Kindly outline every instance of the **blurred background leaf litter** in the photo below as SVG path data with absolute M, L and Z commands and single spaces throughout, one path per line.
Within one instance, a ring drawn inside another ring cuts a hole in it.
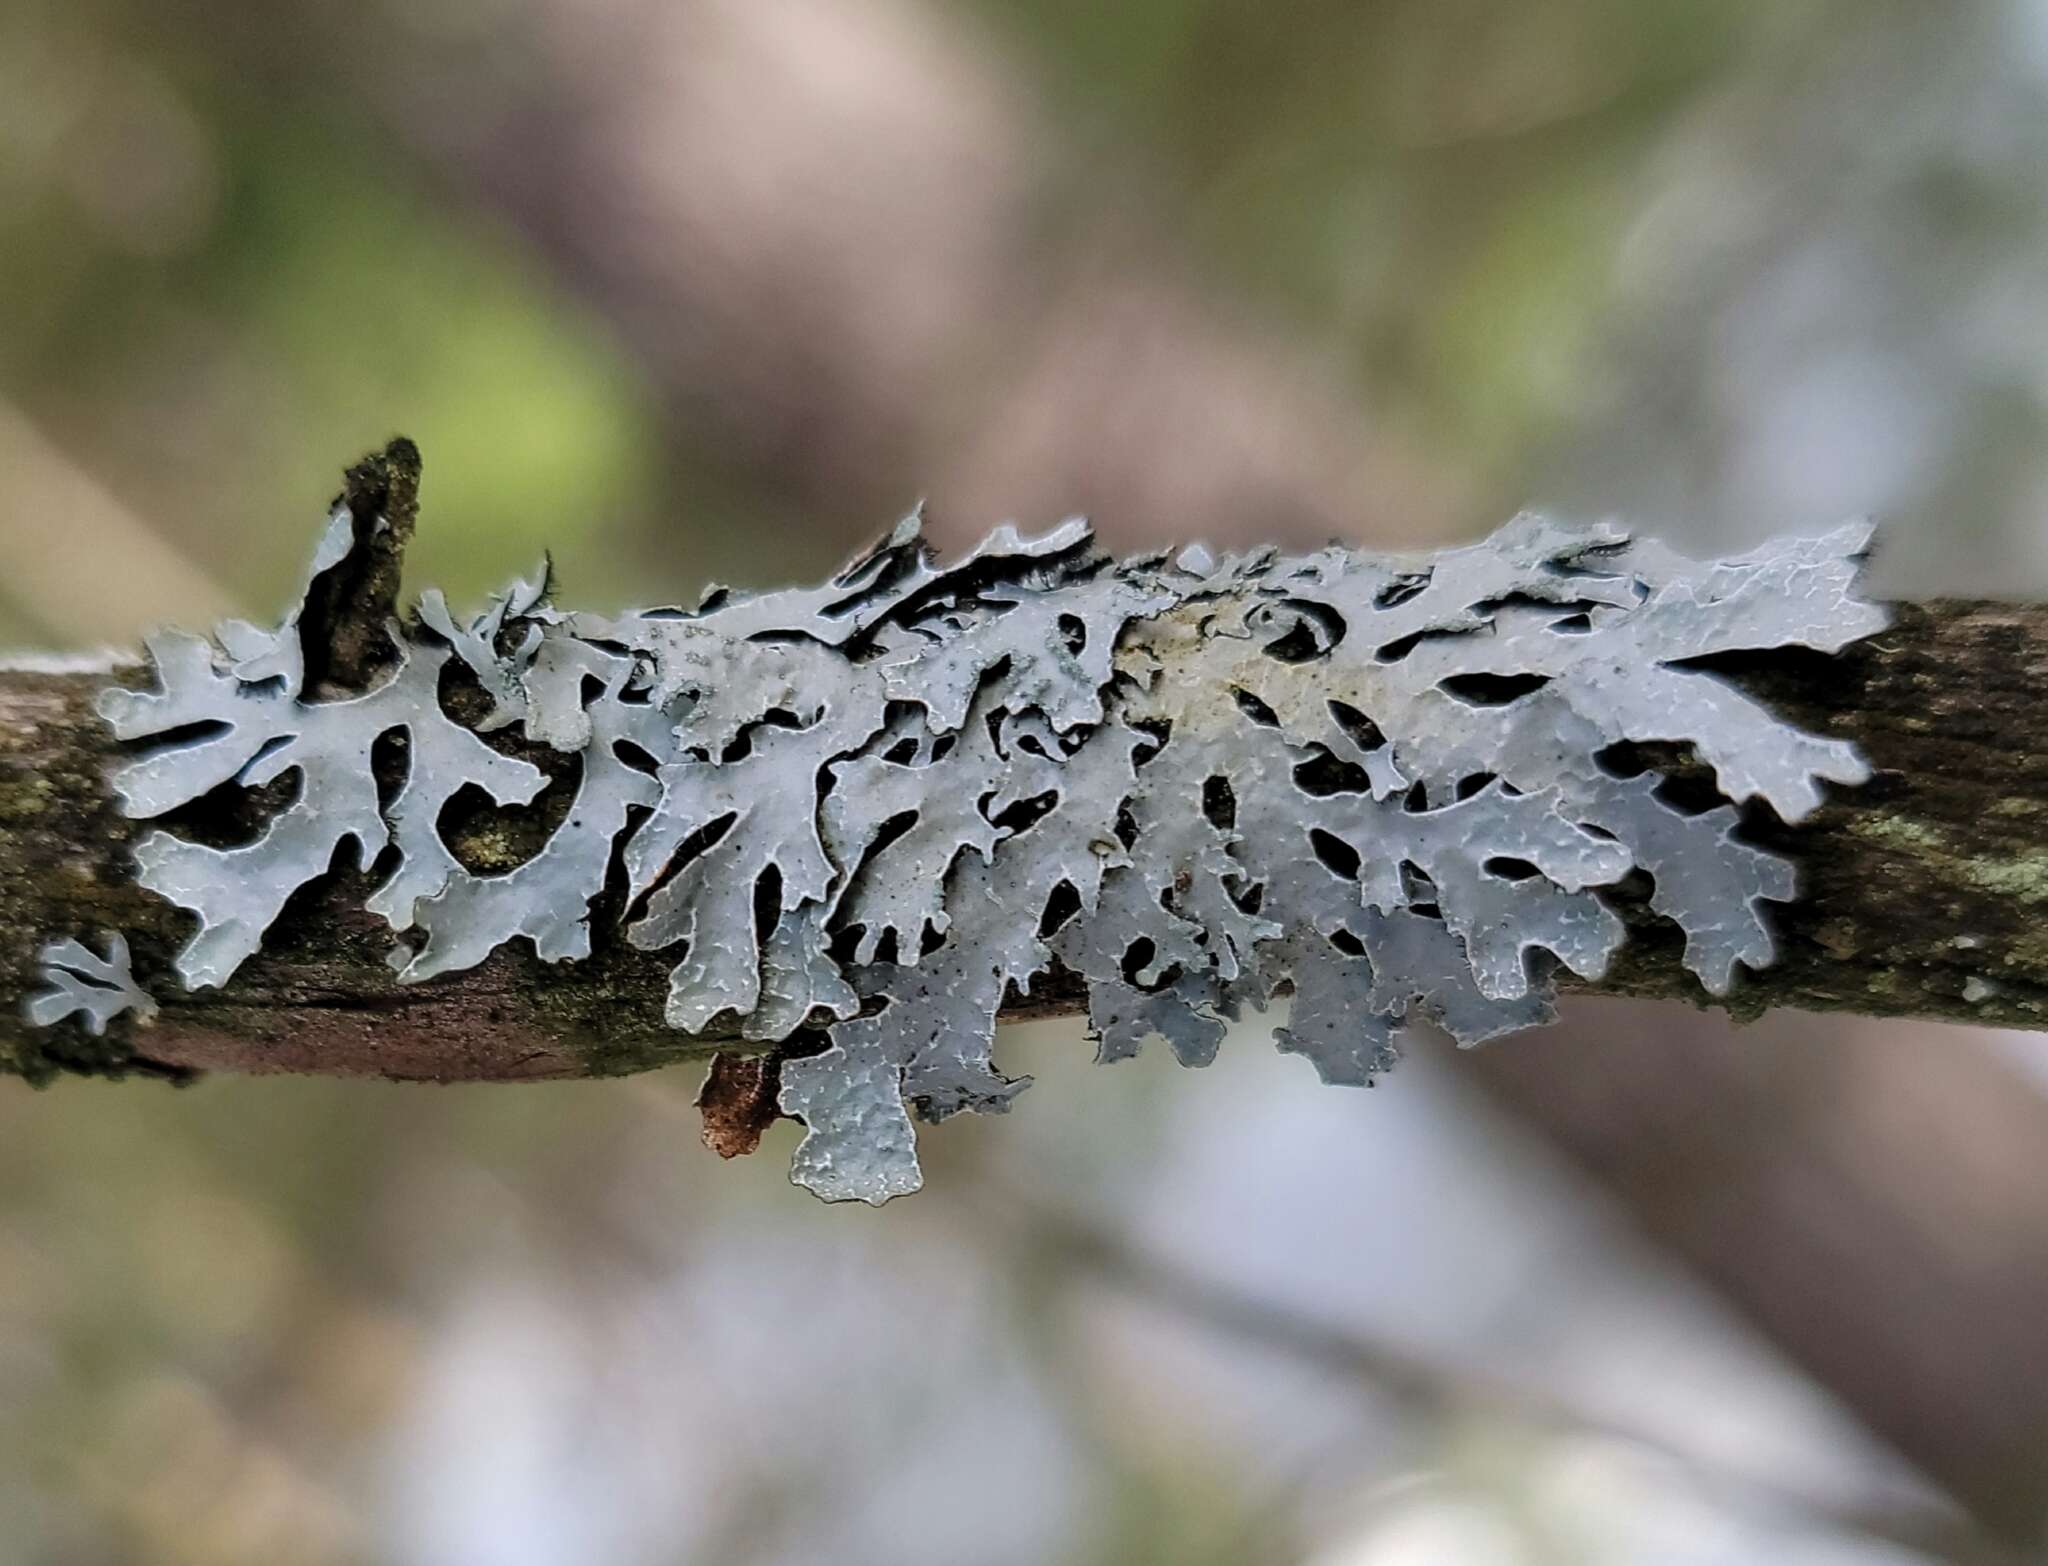
M 566 594 L 599 606 L 824 570 L 922 494 L 948 540 L 1085 510 L 1117 550 L 1177 539 L 1424 546 L 1475 536 L 1524 504 L 1628 522 L 1704 552 L 1874 511 L 1887 523 L 1877 583 L 1892 594 L 2048 592 L 2048 7 L 2016 0 L 1387 0 L 1252 7 L 1215 0 L 385 0 L 364 4 L 0 0 L 0 643 L 74 650 L 280 604 L 344 462 L 402 430 L 427 454 L 426 522 L 408 569 L 470 602 L 553 551 Z M 1011 1029 L 1004 1057 L 1040 1077 L 1019 1114 L 929 1131 L 927 1192 L 876 1214 L 822 1210 L 784 1184 L 785 1126 L 758 1158 L 723 1167 L 697 1144 L 691 1079 L 455 1090 L 287 1081 L 0 1089 L 0 1562 L 1125 1561 L 1841 1563 L 1965 1559 L 2048 1524 L 2048 1074 L 2034 1038 L 1841 1018 L 1721 1019 L 1603 1003 L 1545 1035 L 1469 1056 L 1419 1046 L 1382 1093 L 1336 1093 L 1246 1036 L 1202 1074 L 1153 1059 L 1097 1070 L 1074 1024 Z

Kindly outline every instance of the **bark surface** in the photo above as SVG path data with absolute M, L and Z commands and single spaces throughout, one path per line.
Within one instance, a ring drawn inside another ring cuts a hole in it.
M 338 871 L 294 900 L 257 955 L 225 990 L 181 991 L 168 962 L 190 932 L 190 917 L 132 885 L 127 848 L 141 828 L 118 815 L 101 781 L 117 749 L 92 710 L 108 679 L 143 680 L 140 668 L 103 673 L 0 673 L 0 1062 L 33 1079 L 63 1072 L 293 1072 L 443 1081 L 524 1080 L 631 1072 L 714 1051 L 730 1039 L 679 1036 L 661 1023 L 667 960 L 626 948 L 598 910 L 593 960 L 560 967 L 508 948 L 466 974 L 404 987 L 385 965 L 390 933 L 361 907 L 360 876 Z M 1779 652 L 1723 663 L 1723 671 L 1807 730 L 1859 743 L 1876 777 L 1794 829 L 1755 809 L 1745 830 L 1800 866 L 1803 898 L 1778 910 L 1779 962 L 1744 979 L 1723 1005 L 1747 1018 L 1774 1006 L 2036 1028 L 2048 1025 L 2048 747 L 2035 732 L 2036 686 L 2048 673 L 2048 609 L 1973 603 L 1899 605 L 1892 629 L 1838 657 Z M 47 938 L 123 930 L 136 950 L 136 973 L 164 1008 L 149 1028 L 118 1021 L 107 1039 L 92 1040 L 71 1024 L 33 1030 L 20 1022 L 21 996 L 35 984 L 35 951 Z M 1708 1003 L 1680 963 L 1677 931 L 1648 910 L 1646 881 L 1617 891 L 1633 938 L 1599 990 Z M 458 853 L 479 863 L 519 852 L 495 818 L 458 827 Z M 1078 1009 L 1079 988 L 1054 982 L 1032 998 L 1031 1014 Z M 1127 654 L 1146 651 L 1142 625 L 1128 639 Z

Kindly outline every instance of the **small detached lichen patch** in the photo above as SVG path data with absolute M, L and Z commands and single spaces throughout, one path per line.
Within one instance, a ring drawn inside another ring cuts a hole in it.
M 561 962 L 591 954 L 593 908 L 619 906 L 625 941 L 673 957 L 666 1022 L 779 1046 L 779 1107 L 805 1124 L 794 1178 L 824 1198 L 881 1201 L 921 1183 L 910 1117 L 1005 1109 L 1026 1084 L 993 1064 L 997 1014 L 1059 965 L 1084 980 L 1100 1059 L 1125 1059 L 1155 1036 L 1189 1065 L 1210 1061 L 1229 1022 L 1292 994 L 1279 1042 L 1335 1083 L 1365 1084 L 1392 1062 L 1402 1026 L 1423 1019 L 1469 1043 L 1547 1020 L 1558 967 L 1598 977 L 1626 935 L 1599 892 L 1642 870 L 1708 990 L 1774 958 L 1762 904 L 1794 896 L 1790 864 L 1737 839 L 1735 804 L 1757 797 L 1791 821 L 1867 771 L 1853 747 L 1800 732 L 1698 665 L 1715 654 L 1793 646 L 1835 651 L 1886 623 L 1856 592 L 1864 526 L 1699 564 L 1610 528 L 1572 529 L 1524 515 L 1483 543 L 1430 556 L 1186 552 L 1109 562 L 1079 521 L 1034 538 L 1003 527 L 962 558 L 940 560 L 914 517 L 821 586 L 751 595 L 712 589 L 696 607 L 595 616 L 550 604 L 543 572 L 465 620 L 428 593 L 366 690 L 322 684 L 313 610 L 374 531 L 339 506 L 322 539 L 303 601 L 270 631 L 239 623 L 152 639 L 157 689 L 107 689 L 99 710 L 131 751 L 109 780 L 128 816 L 156 820 L 225 789 L 274 800 L 254 837 L 226 847 L 163 825 L 135 846 L 139 882 L 199 919 L 177 969 L 188 988 L 229 984 L 293 894 L 345 856 L 379 877 L 367 906 L 393 930 L 392 965 L 408 984 L 471 967 L 515 939 Z M 534 851 L 484 867 L 443 840 L 442 815 L 465 789 L 539 812 L 546 776 L 487 737 L 510 731 L 576 761 L 573 799 Z M 35 1020 L 137 1007 L 118 936 L 107 960 L 63 942 Z M 1684 743 L 1713 772 L 1723 804 L 1679 806 L 1612 749 L 1626 741 Z M 404 758 L 381 784 L 372 754 Z
M 133 978 L 128 943 L 120 933 L 110 933 L 106 939 L 107 952 L 103 958 L 81 942 L 68 939 L 49 943 L 38 953 L 44 988 L 25 997 L 24 1014 L 32 1025 L 48 1027 L 70 1016 L 79 1016 L 86 1031 L 94 1037 L 104 1036 L 109 1023 L 124 1013 L 132 1013 L 144 1024 L 154 1019 L 158 1006 Z

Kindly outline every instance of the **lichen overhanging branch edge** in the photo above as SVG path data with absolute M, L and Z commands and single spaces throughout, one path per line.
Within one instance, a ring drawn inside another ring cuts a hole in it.
M 824 585 L 769 594 L 708 593 L 696 608 L 601 616 L 554 606 L 542 573 L 461 618 L 435 593 L 395 621 L 396 570 L 359 566 L 409 531 L 418 456 L 395 446 L 331 511 L 304 600 L 277 626 L 153 637 L 156 690 L 109 689 L 101 710 L 131 753 L 109 777 L 128 815 L 156 820 L 216 793 L 297 784 L 251 841 L 223 847 L 163 828 L 136 842 L 138 879 L 200 921 L 177 963 L 186 984 L 230 984 L 293 893 L 349 859 L 378 877 L 367 906 L 390 927 L 400 979 L 428 983 L 519 939 L 555 962 L 588 958 L 594 937 L 676 956 L 665 1016 L 687 1033 L 727 1026 L 782 1052 L 779 1107 L 805 1123 L 796 1177 L 822 1196 L 882 1200 L 920 1183 L 910 1117 L 1006 1108 L 1022 1086 L 992 1060 L 997 1013 L 1057 969 L 1080 977 L 1101 1059 L 1123 1059 L 1152 1038 L 1199 1065 L 1234 1019 L 1293 995 L 1281 1042 L 1333 1082 L 1366 1083 L 1392 1061 L 1402 1027 L 1426 1019 L 1468 1042 L 1543 1021 L 1559 970 L 1598 977 L 1628 936 L 1603 894 L 1641 871 L 1710 991 L 1773 959 L 1768 905 L 1795 895 L 1791 865 L 1736 833 L 1735 804 L 1757 798 L 1790 821 L 1867 773 L 1853 746 L 1800 731 L 1698 664 L 1723 653 L 1797 645 L 1830 653 L 1883 627 L 1884 612 L 1855 594 L 1869 529 L 1859 525 L 1702 565 L 1611 527 L 1578 530 L 1524 515 L 1483 543 L 1432 555 L 1183 553 L 1109 562 L 1077 521 L 1033 537 L 1003 528 L 961 559 L 940 560 L 915 515 Z M 572 759 L 575 796 L 541 847 L 508 869 L 463 864 L 441 824 L 466 788 L 516 813 L 551 786 L 530 756 Z M 1724 802 L 1681 809 L 1656 773 L 1617 766 L 1617 752 L 1644 742 L 1688 744 Z M 402 735 L 406 774 L 387 799 L 365 758 Z M 373 619 L 383 658 L 331 654 Z

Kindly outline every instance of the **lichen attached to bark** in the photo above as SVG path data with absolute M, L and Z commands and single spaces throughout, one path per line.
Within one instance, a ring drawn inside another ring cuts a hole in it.
M 1733 805 L 1757 797 L 1790 822 L 1867 772 L 1853 747 L 1800 732 L 1698 664 L 1716 654 L 1794 646 L 1833 651 L 1885 624 L 1854 589 L 1869 531 L 1858 526 L 1704 565 L 1610 529 L 1574 530 L 1524 515 L 1481 544 L 1428 556 L 1260 552 L 1219 562 L 1201 549 L 1110 563 L 1078 521 L 1033 538 L 1003 528 L 962 559 L 939 560 L 914 517 L 824 585 L 754 596 L 713 589 L 697 607 L 602 616 L 557 610 L 539 574 L 465 620 L 430 593 L 353 690 L 308 679 L 330 584 L 381 537 L 375 519 L 341 505 L 329 520 L 302 603 L 273 631 L 240 624 L 152 640 L 158 688 L 107 690 L 100 711 L 135 752 L 110 779 L 130 817 L 162 819 L 217 791 L 291 783 L 252 841 L 221 845 L 165 825 L 136 845 L 140 883 L 200 917 L 177 968 L 187 986 L 227 985 L 291 897 L 347 851 L 378 879 L 367 905 L 393 929 L 392 964 L 408 983 L 471 967 L 515 938 L 555 961 L 590 955 L 593 908 L 623 906 L 623 939 L 674 956 L 665 1020 L 692 1034 L 724 1023 L 779 1051 L 780 1108 L 806 1125 L 794 1177 L 824 1198 L 880 1201 L 920 1184 L 911 1117 L 1005 1109 L 1024 1085 L 993 1062 L 997 1013 L 1059 964 L 1085 980 L 1100 1059 L 1125 1059 L 1155 1035 L 1190 1065 L 1211 1060 L 1228 1022 L 1292 994 L 1280 1042 L 1334 1083 L 1365 1084 L 1393 1060 L 1402 1026 L 1427 1019 L 1468 1043 L 1546 1020 L 1558 967 L 1597 977 L 1627 935 L 1599 892 L 1638 870 L 1655 879 L 1654 907 L 1684 930 L 1687 965 L 1716 993 L 1774 956 L 1762 904 L 1794 895 L 1791 866 L 1737 838 Z M 516 729 L 527 744 L 576 757 L 573 797 L 537 849 L 510 866 L 466 863 L 443 838 L 443 813 L 472 786 L 507 808 L 536 802 L 546 777 L 488 737 Z M 1619 761 L 1622 743 L 1681 742 L 1712 772 L 1723 801 L 1702 811 Z M 373 759 L 397 746 L 403 775 L 381 785 Z
M 104 957 L 80 941 L 67 938 L 49 943 L 38 953 L 43 987 L 24 998 L 24 1016 L 33 1025 L 46 1028 L 75 1015 L 87 1033 L 96 1039 L 105 1035 L 109 1023 L 126 1013 L 146 1024 L 156 1016 L 156 1003 L 133 977 L 127 939 L 116 931 L 107 937 Z

